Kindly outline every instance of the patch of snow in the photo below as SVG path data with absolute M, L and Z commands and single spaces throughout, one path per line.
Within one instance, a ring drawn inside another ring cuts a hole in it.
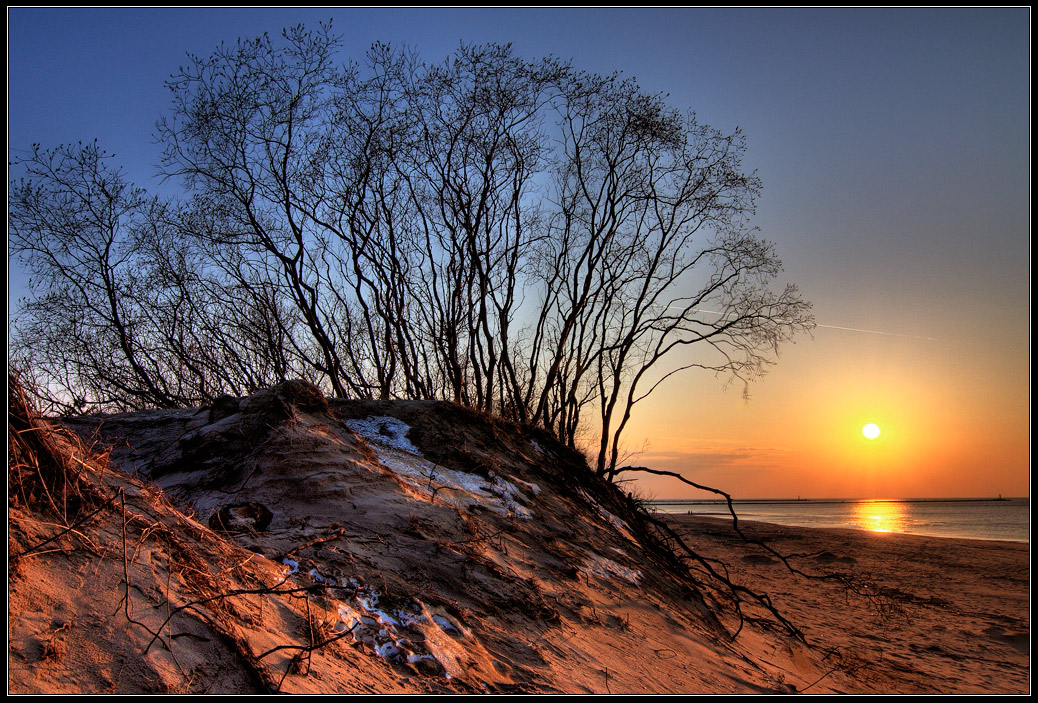
M 447 618 L 435 614 L 432 619 L 435 624 L 440 627 L 443 631 L 448 633 L 457 632 L 457 630 Z
M 619 530 L 627 530 L 627 524 L 622 520 L 603 508 L 602 506 L 598 505 L 597 507 L 601 516 L 614 527 Z
M 589 574 L 608 581 L 615 576 L 623 579 L 634 585 L 638 585 L 643 577 L 640 571 L 631 569 L 599 555 L 593 554 L 584 562 L 582 570 Z
M 579 491 L 584 500 L 594 507 L 602 518 L 616 529 L 622 535 L 631 542 L 638 543 L 637 539 L 633 535 L 628 525 L 625 521 L 606 510 L 598 501 L 582 488 Z
M 516 485 L 493 473 L 489 480 L 475 474 L 449 469 L 412 454 L 387 445 L 381 441 L 371 446 L 381 464 L 420 492 L 429 496 L 430 500 L 441 500 L 460 509 L 465 509 L 478 505 L 504 517 L 532 518 L 532 512 L 522 504 L 526 499 Z
M 424 674 L 450 674 L 449 669 L 456 666 L 456 659 L 467 650 L 473 634 L 440 609 L 432 610 L 419 600 L 413 600 L 396 608 L 379 608 L 382 599 L 378 591 L 368 586 L 359 586 L 347 601 L 336 603 L 339 621 L 331 625 L 333 631 L 340 634 L 351 633 L 354 642 L 366 644 L 374 655 L 388 661 L 411 664 Z M 433 637 L 430 627 L 449 636 L 446 640 Z M 356 584 L 356 579 L 350 577 L 349 582 Z
M 332 600 L 331 605 L 337 614 L 327 624 L 338 636 L 351 639 L 353 643 L 363 645 L 362 651 L 381 658 L 396 666 L 411 666 L 419 675 L 455 677 L 464 676 L 474 661 L 491 656 L 470 630 L 441 607 L 431 606 L 413 597 L 403 600 L 391 598 L 372 587 L 364 585 L 354 576 L 321 576 L 321 564 L 308 563 L 310 577 L 323 579 L 333 594 L 337 592 L 342 600 Z M 284 564 L 295 572 L 299 571 L 299 563 L 285 558 Z M 498 484 L 500 490 L 507 493 L 509 489 Z
M 298 562 L 286 558 L 282 559 L 282 564 L 289 567 L 289 573 L 292 574 L 298 573 L 299 567 Z
M 606 510 L 600 505 L 596 503 L 596 506 L 601 516 L 626 538 L 630 541 L 637 543 L 628 525 L 625 521 Z
M 375 653 L 382 658 L 387 660 L 401 655 L 401 651 L 394 642 L 384 642 L 375 646 Z
M 393 616 L 399 621 L 399 625 L 406 628 L 414 628 L 420 626 L 424 626 L 428 624 L 428 619 L 419 611 L 410 611 L 403 609 L 398 609 L 393 612 Z
M 379 595 L 377 591 L 369 588 L 365 589 L 362 589 L 358 592 L 357 597 L 358 602 L 368 611 L 376 611 L 379 603 Z
M 379 610 L 377 619 L 378 623 L 385 627 L 400 627 L 401 624 L 399 620 L 388 614 Z
M 492 473 L 487 480 L 478 475 L 446 468 L 425 459 L 420 452 L 407 438 L 410 427 L 399 419 L 387 416 L 371 417 L 347 420 L 346 424 L 369 444 L 383 466 L 396 474 L 414 488 L 435 500 L 440 499 L 462 510 L 478 505 L 505 517 L 532 518 L 532 512 L 524 505 L 528 500 L 514 483 Z M 539 485 L 513 480 L 535 496 L 540 493 Z
M 407 656 L 408 663 L 413 665 L 424 662 L 438 662 L 433 656 L 429 655 L 420 655 L 412 653 Z
M 398 450 L 420 457 L 423 455 L 406 437 L 411 428 L 399 419 L 387 416 L 374 417 L 370 416 L 364 419 L 356 419 L 348 420 L 344 423 L 365 440 L 373 441 Z

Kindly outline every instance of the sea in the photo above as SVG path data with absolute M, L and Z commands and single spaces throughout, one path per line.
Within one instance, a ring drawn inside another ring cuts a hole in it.
M 1029 542 L 1030 526 L 1029 498 L 998 498 L 994 499 L 831 500 L 756 500 L 732 501 L 739 519 L 751 520 L 793 526 L 824 528 L 849 528 L 875 532 L 900 533 L 940 537 Z M 655 500 L 650 507 L 661 513 L 691 514 L 731 518 L 725 501 L 697 501 Z

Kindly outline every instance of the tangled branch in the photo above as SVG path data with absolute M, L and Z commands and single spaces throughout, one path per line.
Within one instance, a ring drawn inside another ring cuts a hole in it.
M 852 594 L 866 598 L 878 610 L 886 612 L 890 607 L 880 602 L 881 595 L 867 583 L 843 573 L 812 574 L 804 571 L 792 564 L 791 559 L 809 557 L 811 554 L 782 554 L 763 540 L 750 537 L 741 529 L 732 498 L 727 492 L 689 480 L 679 473 L 645 467 L 627 466 L 617 469 L 616 473 L 643 473 L 674 478 L 696 489 L 723 496 L 732 519 L 732 529 L 744 543 L 758 547 L 779 560 L 790 573 L 805 579 L 836 582 Z M 672 527 L 642 509 L 637 512 L 643 520 L 665 536 L 665 540 L 678 547 L 680 556 L 699 564 L 712 578 L 721 583 L 733 598 L 734 606 L 740 622 L 736 635 L 741 631 L 745 619 L 741 606 L 743 596 L 765 608 L 793 635 L 806 643 L 803 633 L 779 613 L 768 596 L 732 582 L 726 565 L 719 560 L 702 556 L 688 545 Z M 719 565 L 723 573 L 715 569 L 711 564 Z

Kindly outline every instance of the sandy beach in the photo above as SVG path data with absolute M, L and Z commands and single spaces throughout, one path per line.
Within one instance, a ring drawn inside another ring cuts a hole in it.
M 764 540 L 782 554 L 811 554 L 791 561 L 793 565 L 811 574 L 846 573 L 872 582 L 876 599 L 851 594 L 836 583 L 799 578 L 759 547 L 744 544 L 732 531 L 730 519 L 669 515 L 665 517 L 686 539 L 687 543 L 705 555 L 721 558 L 729 565 L 734 580 L 769 593 L 776 607 L 803 631 L 812 645 L 841 656 L 841 669 L 851 674 L 862 692 L 887 693 L 1023 694 L 1029 692 L 1029 545 L 1024 543 L 938 538 L 837 529 L 814 529 L 741 521 L 739 526 L 748 537 Z

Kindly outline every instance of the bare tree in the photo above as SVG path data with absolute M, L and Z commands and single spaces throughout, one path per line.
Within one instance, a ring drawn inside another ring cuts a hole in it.
M 549 243 L 541 250 L 542 304 L 529 360 L 530 376 L 544 379 L 527 387 L 533 421 L 544 423 L 572 445 L 580 424 L 581 409 L 590 404 L 598 409 L 599 438 L 596 467 L 599 474 L 614 476 L 621 437 L 634 407 L 670 376 L 688 368 L 701 367 L 747 380 L 760 375 L 781 341 L 812 325 L 809 308 L 792 286 L 775 295 L 768 287 L 782 267 L 773 250 L 747 225 L 761 184 L 741 169 L 742 134 L 725 135 L 667 108 L 661 97 L 643 94 L 631 80 L 573 75 L 555 106 L 561 130 L 561 156 L 556 160 L 554 201 L 556 206 Z M 682 361 L 661 370 L 661 364 L 692 345 L 709 353 L 682 356 Z
M 314 31 L 296 26 L 277 43 L 266 36 L 219 48 L 209 57 L 193 57 L 169 83 L 173 108 L 159 124 L 165 175 L 181 179 L 187 191 L 182 203 L 161 202 L 124 183 L 96 148 L 35 152 L 23 162 L 29 178 L 12 188 L 12 243 L 36 274 L 33 300 L 25 306 L 14 347 L 35 359 L 53 386 L 87 404 L 116 407 L 167 406 L 208 400 L 222 392 L 245 393 L 290 377 L 305 377 L 340 397 L 441 398 L 549 429 L 572 447 L 581 432 L 595 433 L 597 474 L 615 479 L 622 436 L 637 405 L 675 374 L 694 367 L 748 382 L 762 374 L 782 343 L 813 324 L 808 306 L 793 287 L 771 291 L 781 263 L 749 223 L 761 182 L 742 168 L 743 135 L 721 133 L 668 107 L 663 97 L 644 93 L 634 81 L 582 73 L 554 59 L 521 61 L 508 46 L 462 47 L 442 64 L 426 65 L 410 52 L 376 44 L 360 64 L 336 64 L 339 41 L 326 26 Z
M 325 170 L 334 135 L 326 120 L 332 105 L 332 90 L 349 88 L 349 77 L 334 67 L 333 56 L 338 43 L 324 28 L 314 33 L 299 27 L 284 32 L 285 46 L 275 46 L 267 36 L 238 42 L 234 47 L 222 46 L 208 58 L 195 57 L 168 83 L 173 96 L 172 116 L 159 123 L 159 136 L 165 142 L 165 175 L 178 176 L 196 193 L 202 206 L 225 214 L 218 231 L 197 233 L 222 248 L 248 252 L 249 262 L 274 275 L 271 282 L 290 298 L 308 331 L 316 354 L 303 356 L 338 395 L 366 393 L 363 382 L 349 374 L 340 352 L 347 344 L 327 305 L 323 305 L 316 253 L 314 210 L 327 196 Z
M 141 233 L 152 226 L 163 226 L 163 204 L 128 184 L 109 164 L 110 158 L 95 142 L 46 150 L 34 145 L 29 154 L 12 162 L 27 175 L 9 190 L 9 232 L 11 252 L 25 260 L 31 275 L 29 289 L 35 296 L 25 303 L 13 336 L 15 356 L 45 375 L 48 387 L 66 404 L 81 409 L 99 405 L 132 407 L 147 403 L 169 408 L 185 400 L 164 375 L 139 310 L 132 302 L 146 284 L 137 273 L 135 263 L 141 252 Z
M 292 316 L 270 287 L 253 279 L 233 278 L 217 267 L 186 233 L 194 227 L 190 210 L 153 198 L 127 183 L 96 143 L 33 150 L 13 163 L 27 174 L 10 192 L 9 232 L 11 252 L 28 264 L 32 298 L 24 303 L 11 332 L 14 361 L 39 376 L 40 386 L 50 389 L 50 404 L 61 411 L 184 406 L 208 401 L 223 392 L 248 393 L 286 378 L 304 375 L 305 368 L 291 356 Z
M 416 134 L 415 146 L 400 164 L 410 188 L 412 206 L 423 234 L 418 243 L 425 275 L 412 292 L 432 314 L 426 322 L 433 355 L 448 384 L 449 398 L 491 412 L 514 403 L 519 390 L 512 355 L 514 344 L 513 319 L 522 300 L 523 268 L 533 244 L 544 234 L 536 229 L 540 207 L 535 197 L 533 179 L 543 169 L 547 146 L 541 123 L 546 101 L 563 68 L 554 61 L 525 62 L 515 58 L 507 46 L 462 47 L 450 62 L 424 70 L 407 95 Z

